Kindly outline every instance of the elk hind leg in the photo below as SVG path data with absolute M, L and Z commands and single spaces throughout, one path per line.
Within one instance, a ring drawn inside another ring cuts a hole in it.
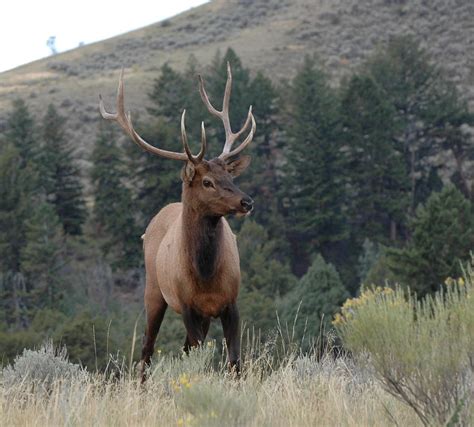
M 142 384 L 146 379 L 145 371 L 149 364 L 154 351 L 154 345 L 167 308 L 167 304 L 160 292 L 160 293 L 153 298 L 151 302 L 146 304 L 146 309 L 147 323 L 143 343 L 141 361 L 141 378 Z

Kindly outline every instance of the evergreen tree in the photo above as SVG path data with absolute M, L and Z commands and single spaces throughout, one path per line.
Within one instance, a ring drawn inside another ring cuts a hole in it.
M 288 263 L 278 261 L 279 256 L 277 242 L 270 239 L 264 227 L 251 220 L 246 220 L 243 225 L 237 237 L 241 263 L 242 285 L 239 297 L 240 314 L 243 322 L 250 328 L 254 328 L 265 334 L 274 329 L 276 325 L 276 314 L 277 304 L 281 297 L 294 287 L 296 279 L 291 273 Z
M 390 249 L 388 252 L 390 267 L 401 283 L 408 286 L 420 297 L 438 290 L 447 277 L 460 277 L 462 273 L 461 264 L 470 259 L 470 252 L 474 247 L 474 213 L 472 203 L 465 198 L 461 192 L 452 185 L 447 185 L 441 192 L 431 194 L 425 205 L 418 208 L 410 226 L 413 237 L 404 249 Z
M 26 167 L 27 163 L 31 162 L 33 167 L 38 166 L 34 163 L 37 161 L 38 151 L 35 132 L 34 121 L 25 102 L 20 99 L 18 99 L 13 102 L 13 109 L 8 118 L 6 131 L 4 139 L 15 147 L 18 151 L 20 162 L 18 166 L 22 168 Z
M 280 207 L 278 203 L 279 199 L 275 194 L 275 190 L 279 185 L 279 181 L 276 164 L 281 148 L 278 143 L 277 134 L 278 101 L 277 92 L 270 79 L 259 72 L 250 84 L 249 91 L 250 96 L 249 102 L 253 107 L 253 112 L 257 125 L 257 131 L 253 141 L 245 151 L 253 158 L 250 167 L 246 172 L 242 185 L 242 189 L 253 197 L 256 205 L 255 216 L 256 220 L 264 226 L 268 226 L 270 233 L 279 222 Z M 277 237 L 271 234 L 272 238 Z
M 366 65 L 365 69 L 382 91 L 383 96 L 394 108 L 394 122 L 396 129 L 394 136 L 404 154 L 410 179 L 410 210 L 412 214 L 418 204 L 423 202 L 432 190 L 441 188 L 441 180 L 437 179 L 436 168 L 426 159 L 438 153 L 441 147 L 439 141 L 450 146 L 456 143 L 449 141 L 453 134 L 450 130 L 465 119 L 467 111 L 466 105 L 458 101 L 456 92 L 443 76 L 439 68 L 432 64 L 426 51 L 420 48 L 419 44 L 410 37 L 400 37 L 391 41 L 385 49 L 374 56 Z
M 59 115 L 53 105 L 49 105 L 42 124 L 43 149 L 41 159 L 41 183 L 47 198 L 54 206 L 65 233 L 73 235 L 81 234 L 86 215 L 85 203 L 83 197 L 83 190 L 78 166 L 75 164 L 72 146 L 67 143 L 63 128 L 64 118 Z
M 404 159 L 393 140 L 395 109 L 386 99 L 384 94 L 370 77 L 354 75 L 344 90 L 341 102 L 341 112 L 344 129 L 343 138 L 345 142 L 348 161 L 347 173 L 350 186 L 349 216 L 353 233 L 359 244 L 366 238 L 382 243 L 395 240 L 397 228 L 405 223 L 405 215 L 409 200 L 409 182 Z
M 34 122 L 25 103 L 21 99 L 13 102 L 13 109 L 7 121 L 7 127 L 0 144 L 0 297 L 0 305 L 4 320 L 9 325 L 13 325 L 20 328 L 28 326 L 27 291 L 26 278 L 22 272 L 20 255 L 27 242 L 27 229 L 26 224 L 33 211 L 36 194 L 35 190 L 38 182 L 38 152 L 35 137 Z
M 140 232 L 136 225 L 134 215 L 135 208 L 133 204 L 131 191 L 125 185 L 125 165 L 121 151 L 116 142 L 116 138 L 112 128 L 101 122 L 91 158 L 92 162 L 91 179 L 93 187 L 94 201 L 93 213 L 99 236 L 103 237 L 104 241 L 102 248 L 105 254 L 111 256 L 113 265 L 123 268 L 137 266 L 141 257 L 141 247 Z
M 180 169 L 178 162 L 152 155 L 141 150 L 130 141 L 126 142 L 125 149 L 128 160 L 127 165 L 128 174 L 133 191 L 133 203 L 139 214 L 137 225 L 143 230 L 153 217 L 167 204 L 180 201 L 181 188 Z M 158 119 L 151 122 L 147 128 L 140 130 L 140 134 L 148 141 L 162 148 L 177 151 L 177 146 L 180 142 L 176 133 L 163 119 Z
M 326 263 L 322 256 L 318 255 L 315 259 L 306 273 L 294 288 L 281 303 L 284 318 L 288 325 L 294 325 L 295 338 L 303 344 L 302 346 L 306 349 L 322 338 L 321 333 L 327 331 L 333 316 L 342 304 L 349 296 L 341 281 L 338 273 L 333 265 Z
M 32 200 L 36 175 L 30 165 L 25 166 L 25 160 L 20 154 L 18 149 L 10 143 L 3 143 L 0 152 L 0 270 L 3 272 L 20 272 L 20 253 L 26 242 L 26 230 L 25 223 L 30 214 L 33 205 Z
M 179 129 L 180 120 L 183 109 L 186 108 L 190 90 L 190 84 L 179 72 L 174 70 L 167 62 L 161 68 L 161 76 L 154 80 L 153 88 L 148 96 L 153 106 L 146 109 L 152 116 L 161 117 L 170 125 Z
M 28 281 L 28 304 L 34 311 L 41 307 L 56 307 L 58 303 L 64 296 L 64 287 L 59 275 L 59 270 L 63 263 L 63 251 L 64 247 L 62 233 L 62 228 L 53 206 L 46 202 L 40 202 L 26 222 L 26 245 L 22 248 L 20 256 L 21 262 L 21 269 Z
M 317 67 L 314 59 L 308 57 L 292 82 L 291 95 L 288 104 L 288 143 L 286 156 L 285 185 L 286 222 L 297 264 L 303 261 L 302 268 L 306 265 L 304 258 L 309 246 L 319 250 L 331 260 L 336 260 L 343 255 L 336 250 L 334 243 L 342 241 L 347 237 L 346 220 L 343 209 L 345 201 L 345 186 L 343 178 L 343 159 L 341 154 L 339 120 L 337 109 L 337 97 L 329 85 L 326 75 Z

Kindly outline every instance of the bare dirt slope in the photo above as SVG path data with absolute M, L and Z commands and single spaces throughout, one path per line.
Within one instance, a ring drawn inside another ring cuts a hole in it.
M 114 99 L 119 70 L 123 65 L 126 71 L 127 105 L 133 111 L 143 111 L 154 78 L 158 76 L 160 66 L 167 61 L 174 67 L 181 69 L 192 52 L 202 64 L 209 64 L 218 49 L 224 50 L 229 46 L 234 48 L 247 66 L 253 71 L 262 70 L 276 80 L 283 78 L 291 78 L 306 54 L 317 53 L 322 63 L 337 82 L 365 59 L 377 46 L 395 35 L 412 34 L 432 53 L 434 59 L 447 70 L 448 76 L 459 85 L 474 110 L 474 0 L 216 0 L 168 20 L 107 40 L 28 64 L 0 75 L 0 131 L 4 125 L 13 98 L 21 97 L 26 100 L 35 114 L 40 114 L 48 103 L 54 102 L 68 118 L 70 135 L 85 156 L 94 137 L 98 117 L 97 100 L 100 91 L 109 102 Z

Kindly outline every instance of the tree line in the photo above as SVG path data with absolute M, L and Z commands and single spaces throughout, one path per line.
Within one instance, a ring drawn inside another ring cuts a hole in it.
M 230 110 L 232 127 L 237 128 L 245 121 L 248 105 L 252 103 L 258 131 L 249 149 L 253 163 L 238 185 L 256 200 L 255 215 L 244 221 L 230 219 L 239 241 L 243 277 L 240 301 L 243 323 L 262 332 L 262 340 L 270 335 L 279 319 L 293 326 L 297 338 L 309 345 L 347 297 L 357 294 L 362 284 L 402 283 L 421 296 L 438 290 L 447 277 L 457 277 L 474 246 L 473 190 L 468 167 L 474 156 L 474 140 L 469 130 L 474 124 L 474 116 L 458 91 L 415 40 L 404 36 L 390 41 L 336 87 L 315 57 L 307 56 L 291 81 L 274 82 L 263 73 L 246 68 L 233 49 L 217 54 L 203 72 L 211 99 L 220 99 L 226 80 L 226 62 L 232 64 L 233 84 Z M 77 155 L 67 139 L 67 122 L 52 104 L 38 123 L 31 115 L 24 100 L 14 101 L 0 144 L 0 351 L 6 361 L 25 345 L 36 344 L 48 334 L 67 344 L 72 356 L 93 367 L 98 349 L 107 358 L 105 347 L 127 349 L 139 304 L 122 304 L 140 285 L 143 273 L 140 237 L 151 218 L 167 203 L 179 200 L 181 185 L 176 164 L 144 153 L 106 122 L 99 123 L 88 170 L 78 168 Z M 211 156 L 219 154 L 225 136 L 220 123 L 208 115 L 197 91 L 196 74 L 203 68 L 192 55 L 182 73 L 165 63 L 148 93 L 148 117 L 136 123 L 141 135 L 161 148 L 175 150 L 179 143 L 180 113 L 186 108 L 189 140 L 200 140 L 200 120 L 205 120 Z M 177 318 L 166 319 L 157 346 L 177 350 L 185 337 Z M 110 329 L 111 318 L 119 325 Z

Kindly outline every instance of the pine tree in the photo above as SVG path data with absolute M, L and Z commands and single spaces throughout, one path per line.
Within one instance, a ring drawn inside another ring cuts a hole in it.
M 338 272 L 332 264 L 326 263 L 322 256 L 318 255 L 315 259 L 306 273 L 294 288 L 281 303 L 284 319 L 289 325 L 294 325 L 295 337 L 299 341 L 305 338 L 302 347 L 306 349 L 321 339 L 321 333 L 328 331 L 331 319 L 342 304 L 349 296 L 340 279 Z
M 166 62 L 161 68 L 161 75 L 154 82 L 152 92 L 147 96 L 154 106 L 147 108 L 148 113 L 156 117 L 162 117 L 166 122 L 172 126 L 179 127 L 182 111 L 187 105 L 188 96 L 190 91 L 190 84 L 179 72 L 175 70 Z
M 409 200 L 409 180 L 404 159 L 393 139 L 395 109 L 386 99 L 383 93 L 369 76 L 354 75 L 343 92 L 341 103 L 342 122 L 344 127 L 343 139 L 346 147 L 347 165 L 347 172 L 350 188 L 349 216 L 352 232 L 359 244 L 367 237 L 376 242 L 384 243 L 397 238 L 396 230 L 405 224 L 405 215 Z
M 27 243 L 27 221 L 33 212 L 34 203 L 37 195 L 36 188 L 38 181 L 38 154 L 34 122 L 25 103 L 20 100 L 13 102 L 13 109 L 8 118 L 7 127 L 0 144 L 0 299 L 0 306 L 7 324 L 21 328 L 28 326 L 27 289 L 26 279 L 21 269 L 21 252 Z
M 440 188 L 441 182 L 437 179 L 436 168 L 427 159 L 439 152 L 442 146 L 440 142 L 451 148 L 458 160 L 463 156 L 459 152 L 460 145 L 452 140 L 453 134 L 452 129 L 457 127 L 467 118 L 467 106 L 460 102 L 452 85 L 447 82 L 439 68 L 433 65 L 426 51 L 420 48 L 419 44 L 410 37 L 403 36 L 392 40 L 383 51 L 377 53 L 365 66 L 365 70 L 374 80 L 376 84 L 382 91 L 384 97 L 393 107 L 395 112 L 394 119 L 396 130 L 394 137 L 404 154 L 410 178 L 410 212 L 413 213 L 417 205 L 425 201 L 432 189 Z M 460 164 L 461 169 L 464 173 L 464 164 Z
M 460 277 L 462 273 L 462 263 L 470 259 L 470 252 L 474 246 L 474 211 L 471 202 L 465 198 L 461 192 L 452 185 L 447 185 L 441 192 L 431 194 L 425 205 L 418 208 L 410 226 L 413 237 L 404 249 L 390 249 L 388 253 L 390 266 L 395 275 L 399 278 L 400 283 L 407 286 L 420 297 L 438 290 L 447 277 Z
M 279 200 L 274 191 L 279 185 L 276 162 L 281 148 L 278 143 L 277 135 L 278 127 L 277 123 L 278 113 L 278 105 L 277 92 L 270 79 L 259 72 L 251 82 L 249 88 L 249 102 L 253 107 L 253 112 L 257 125 L 257 131 L 253 141 L 245 151 L 253 158 L 250 167 L 246 172 L 241 188 L 247 193 L 252 195 L 256 203 L 255 217 L 258 222 L 265 226 L 270 226 L 269 231 L 278 223 L 280 211 Z
M 113 265 L 124 269 L 138 265 L 141 258 L 141 247 L 140 232 L 136 225 L 134 216 L 135 208 L 133 204 L 131 191 L 125 186 L 125 165 L 121 151 L 116 142 L 116 137 L 111 127 L 101 122 L 92 154 L 91 159 L 93 165 L 91 171 L 91 179 L 93 187 L 94 201 L 93 216 L 98 229 L 98 235 L 104 239 L 102 246 L 104 253 L 112 258 Z
M 61 224 L 55 210 L 54 206 L 46 202 L 40 202 L 26 222 L 26 243 L 20 253 L 21 269 L 28 281 L 28 305 L 35 311 L 40 307 L 56 307 L 58 303 L 64 296 L 64 287 L 59 274 L 59 270 L 63 263 L 63 255 L 64 247 Z
M 66 234 L 76 235 L 82 233 L 82 226 L 85 221 L 86 215 L 85 203 L 83 197 L 83 190 L 78 167 L 75 163 L 72 146 L 67 143 L 63 128 L 64 118 L 59 115 L 53 105 L 49 105 L 42 124 L 42 136 L 43 140 L 41 162 L 41 184 L 48 199 L 54 206 Z
M 275 328 L 277 303 L 295 285 L 296 279 L 291 273 L 288 261 L 284 263 L 279 260 L 279 256 L 277 242 L 270 239 L 264 227 L 251 220 L 246 220 L 243 225 L 237 237 L 241 264 L 242 280 L 242 285 L 239 297 L 239 303 L 241 319 L 250 328 L 254 328 L 266 334 Z
M 128 139 L 125 148 L 128 160 L 127 165 L 127 172 L 133 191 L 133 201 L 139 216 L 137 224 L 143 230 L 153 217 L 162 208 L 170 203 L 179 201 L 181 192 L 180 166 L 178 162 L 152 155 L 141 150 Z M 177 134 L 162 118 L 153 121 L 144 129 L 139 132 L 147 141 L 161 148 L 176 151 L 180 142 Z
M 26 167 L 27 163 L 31 162 L 33 168 L 35 168 L 38 154 L 38 146 L 34 121 L 25 102 L 20 99 L 18 99 L 13 102 L 13 109 L 8 118 L 6 131 L 4 140 L 16 147 L 21 160 L 18 166 L 22 168 Z
M 291 94 L 287 107 L 287 119 L 289 123 L 284 188 L 284 200 L 286 212 L 286 224 L 296 257 L 295 261 L 305 263 L 304 259 L 309 247 L 322 251 L 330 260 L 335 261 L 342 255 L 334 248 L 335 244 L 347 238 L 346 219 L 344 214 L 345 188 L 343 176 L 343 157 L 341 153 L 339 119 L 337 109 L 337 96 L 330 87 L 326 75 L 317 67 L 314 59 L 306 57 L 305 61 L 292 83 Z

